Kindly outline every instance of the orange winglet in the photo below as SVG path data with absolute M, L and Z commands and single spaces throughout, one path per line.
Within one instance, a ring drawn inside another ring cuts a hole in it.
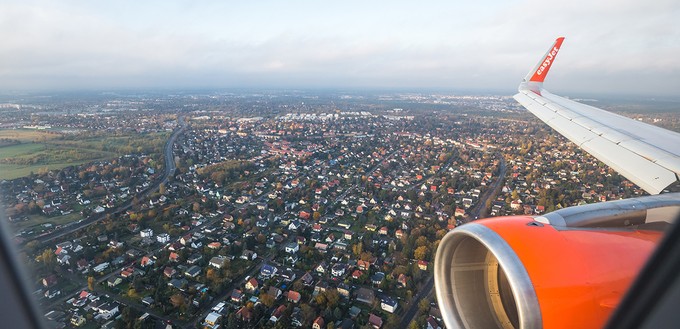
M 549 70 L 557 55 L 564 40 L 564 37 L 559 37 L 548 51 L 539 64 L 536 68 L 533 75 L 529 81 L 534 82 L 540 82 L 542 83 L 547 75 Z

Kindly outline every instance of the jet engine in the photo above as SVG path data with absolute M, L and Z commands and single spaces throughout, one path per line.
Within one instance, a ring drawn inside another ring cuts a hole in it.
M 518 216 L 481 220 L 463 225 L 449 232 L 440 242 L 435 261 L 435 290 L 443 318 L 448 328 L 601 328 L 604 324 L 663 235 L 663 231 L 680 211 L 680 194 L 659 195 L 566 208 L 541 216 Z

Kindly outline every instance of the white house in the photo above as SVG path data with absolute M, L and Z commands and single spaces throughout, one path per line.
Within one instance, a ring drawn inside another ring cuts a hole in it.
M 169 234 L 165 233 L 163 233 L 156 236 L 156 240 L 160 243 L 166 243 L 170 241 L 170 237 Z
M 398 306 L 398 302 L 394 299 L 390 297 L 384 297 L 381 301 L 381 308 L 385 311 L 390 313 L 394 313 Z
M 149 228 L 145 229 L 140 231 L 140 236 L 143 238 L 147 238 L 153 237 L 153 230 Z
M 299 245 L 293 241 L 285 246 L 285 252 L 293 254 L 298 252 L 299 250 Z

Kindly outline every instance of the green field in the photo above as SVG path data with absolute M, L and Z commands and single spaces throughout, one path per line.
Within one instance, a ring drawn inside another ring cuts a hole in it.
M 105 159 L 116 156 L 116 153 L 65 146 L 55 145 L 47 143 L 41 143 L 27 142 L 22 144 L 0 147 L 0 179 L 12 179 L 25 176 L 42 171 L 56 169 L 60 169 L 65 167 L 89 162 L 95 160 Z
M 111 136 L 94 133 L 86 136 L 75 136 L 46 131 L 25 129 L 6 129 L 0 131 L 0 140 L 4 139 L 5 143 L 0 143 L 0 179 L 12 179 L 50 170 L 87 163 L 93 161 L 114 158 L 121 155 L 138 152 L 148 154 L 161 153 L 163 145 L 169 133 L 147 134 L 131 134 Z
M 30 129 L 0 129 L 0 139 L 7 139 L 16 140 L 23 143 L 28 142 L 36 142 L 40 141 L 49 140 L 60 137 L 61 135 L 57 133 L 50 132 L 50 131 Z
M 38 226 L 43 224 L 50 223 L 55 226 L 59 225 L 63 225 L 83 218 L 78 212 L 73 212 L 73 213 L 61 216 L 49 217 L 41 215 L 28 215 L 28 220 L 24 221 L 19 221 L 12 224 L 12 225 L 17 232 L 26 229 Z

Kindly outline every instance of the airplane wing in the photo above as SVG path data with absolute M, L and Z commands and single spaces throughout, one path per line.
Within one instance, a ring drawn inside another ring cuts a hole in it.
M 580 103 L 552 94 L 543 88 L 543 82 L 558 53 L 564 38 L 557 39 L 546 54 L 520 85 L 518 91 L 514 98 L 537 117 L 584 150 L 597 158 L 651 194 L 678 190 L 680 182 L 680 134 Z

